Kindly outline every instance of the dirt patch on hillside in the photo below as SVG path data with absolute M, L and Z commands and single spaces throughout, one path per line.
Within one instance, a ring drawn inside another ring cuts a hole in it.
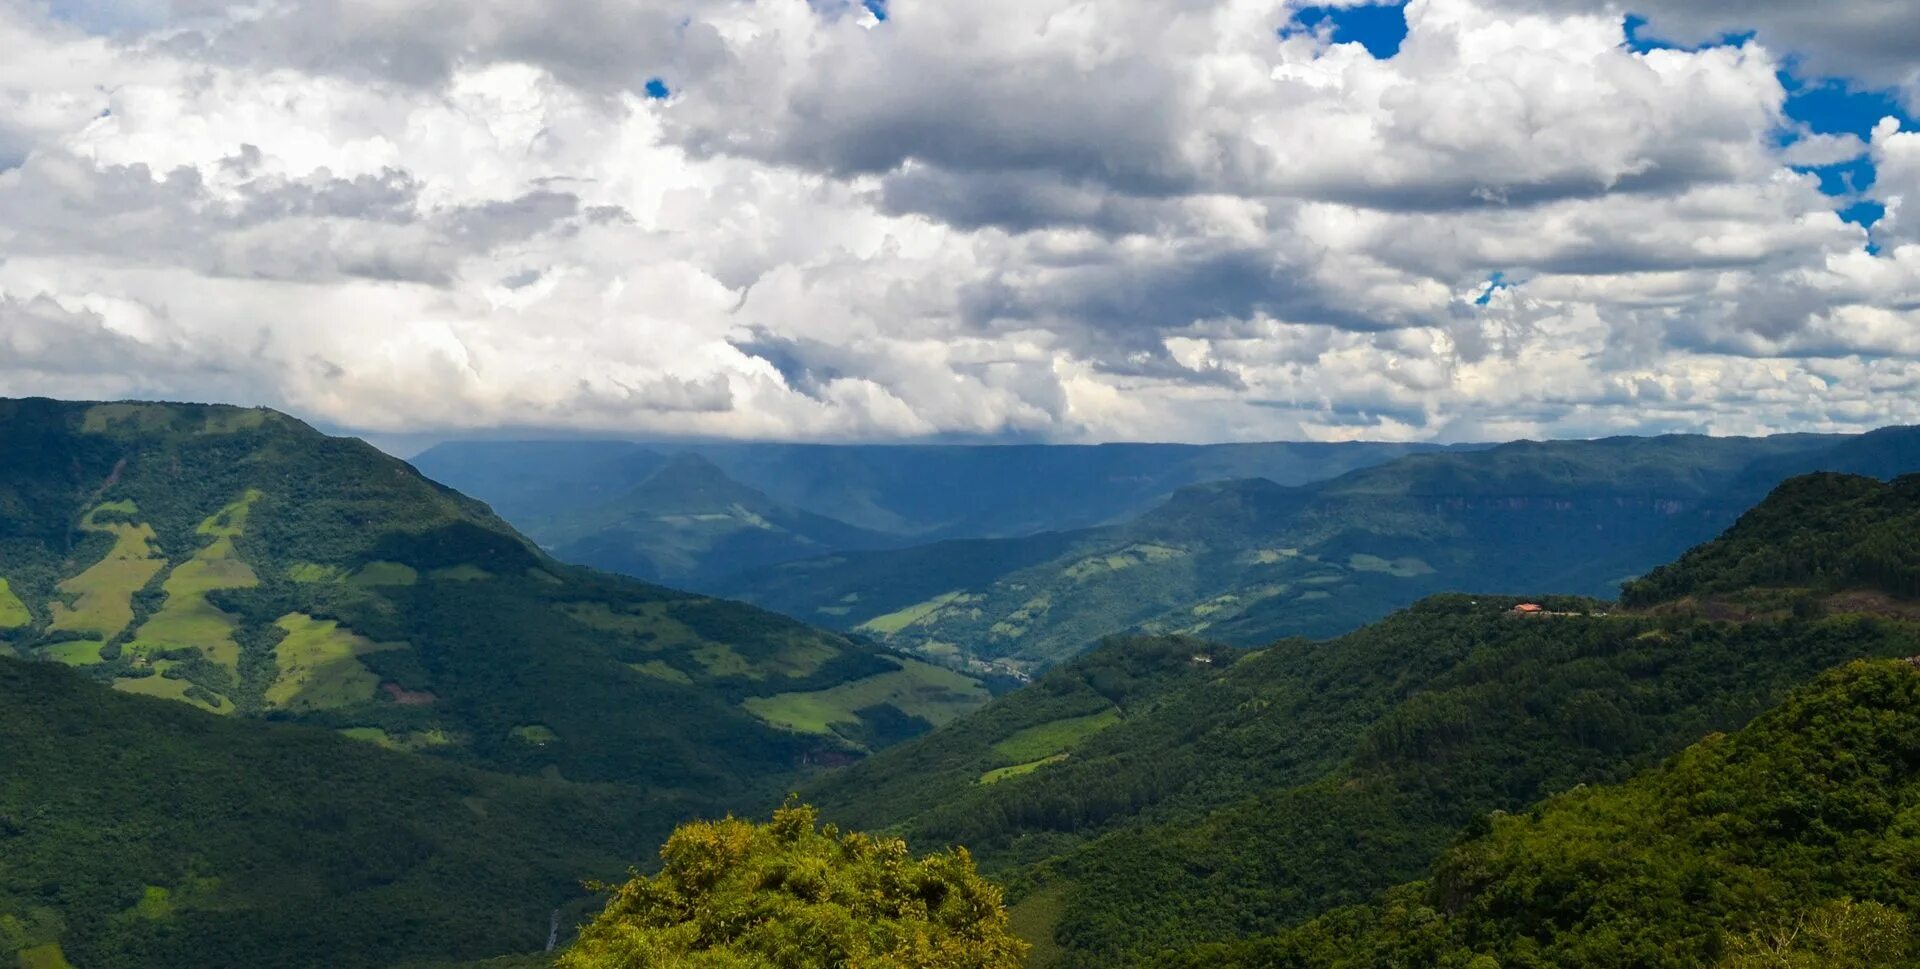
M 393 682 L 386 682 L 381 685 L 381 689 L 397 704 L 404 706 L 423 706 L 433 704 L 437 699 L 436 695 L 428 691 L 410 691 Z
M 1920 601 L 1901 599 L 1876 591 L 1859 590 L 1839 593 L 1827 598 L 1824 604 L 1828 612 L 1872 615 L 1911 620 L 1920 620 Z

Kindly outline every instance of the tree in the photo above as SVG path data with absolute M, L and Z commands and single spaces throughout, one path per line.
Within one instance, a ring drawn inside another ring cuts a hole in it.
M 1824 905 L 1791 926 L 1758 929 L 1732 940 L 1731 951 L 1721 969 L 1865 969 L 1902 964 L 1912 953 L 1914 940 L 1909 920 L 1902 912 L 1877 903 L 1842 900 Z
M 814 809 L 791 801 L 764 826 L 734 819 L 683 824 L 661 849 L 662 870 L 654 876 L 637 875 L 616 890 L 606 907 L 558 962 L 561 969 L 811 969 L 830 966 L 875 969 L 1018 969 L 1028 947 L 1009 932 L 1000 891 L 977 874 L 964 848 L 913 858 L 904 841 L 818 827 Z

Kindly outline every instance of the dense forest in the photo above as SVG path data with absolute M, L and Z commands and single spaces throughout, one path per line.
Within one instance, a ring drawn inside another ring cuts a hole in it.
M 1920 962 L 1920 879 L 1915 878 L 1916 837 L 1920 835 L 1920 659 L 1851 663 L 1797 692 L 1740 732 L 1711 735 L 1661 765 L 1618 785 L 1575 788 L 1516 814 L 1497 813 L 1477 820 L 1470 837 L 1448 849 L 1425 879 L 1394 889 L 1369 905 L 1343 909 L 1270 939 L 1189 953 L 1174 962 L 1190 966 L 1353 967 L 1389 965 L 1523 969 L 1810 966 L 1891 968 Z
M 488 773 L 367 744 L 316 728 L 215 717 L 181 703 L 107 690 L 59 664 L 0 660 L 0 965 L 133 969 L 172 967 L 371 967 L 539 950 L 557 908 L 571 926 L 581 917 L 582 879 L 612 877 L 648 854 L 676 821 L 703 806 L 605 785 L 568 784 Z
M 1492 811 L 1514 811 L 1581 784 L 1620 782 L 1712 732 L 1735 730 L 1823 671 L 1861 657 L 1894 658 L 1920 653 L 1915 627 L 1895 609 L 1855 610 L 1862 597 L 1897 593 L 1864 572 L 1858 582 L 1829 585 L 1805 607 L 1733 614 L 1676 600 L 1628 610 L 1593 600 L 1544 598 L 1538 614 L 1517 613 L 1515 597 L 1441 596 L 1330 643 L 1282 642 L 1222 665 L 1187 641 L 1114 641 L 970 718 L 821 781 L 811 792 L 830 813 L 896 829 L 920 844 L 965 843 L 1014 890 L 1016 922 L 1039 943 L 1039 964 L 1101 966 L 1169 956 L 1184 947 L 1284 929 L 1419 876 L 1458 835 Z M 1746 520 L 1768 520 L 1811 487 L 1843 487 L 1880 510 L 1866 513 L 1831 500 L 1801 519 L 1807 539 L 1834 531 L 1824 515 L 1879 515 L 1895 526 L 1911 482 L 1819 478 L 1792 483 Z M 1106 669 L 1175 670 L 1164 689 L 1133 686 L 1138 702 L 1101 707 L 1090 683 Z M 1738 527 L 1688 558 L 1718 561 L 1749 539 Z M 1791 552 L 1791 535 L 1778 535 L 1769 546 Z

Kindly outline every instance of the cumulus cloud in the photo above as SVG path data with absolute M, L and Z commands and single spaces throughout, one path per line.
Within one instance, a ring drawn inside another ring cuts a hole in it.
M 1741 432 L 1920 420 L 1920 135 L 1891 119 L 1866 137 L 1816 134 L 1786 116 L 1782 70 L 1850 71 L 1857 84 L 1907 84 L 1915 38 L 1872 0 L 1844 0 L 1818 25 L 1784 2 L 1719 14 L 1657 0 L 1645 29 L 1686 44 L 1757 30 L 1754 42 L 1635 52 L 1618 9 L 1585 0 L 1411 0 L 1406 41 L 1390 59 L 1295 23 L 1289 0 L 897 0 L 883 22 L 836 0 L 596 0 L 560 7 L 512 2 L 155 0 L 136 5 L 0 3 L 0 394 L 209 397 L 280 405 L 334 425 L 398 432 L 541 425 L 636 433 L 843 439 L 1010 435 L 1048 439 L 1465 438 L 1687 429 Z M 1888 213 L 1869 230 L 1841 218 L 1810 169 L 1863 159 L 1880 171 L 1868 196 Z
M 1515 7 L 1632 12 L 1648 18 L 1647 32 L 1665 41 L 1691 46 L 1710 43 L 1731 35 L 1753 34 L 1758 41 L 1772 48 L 1793 51 L 1817 75 L 1857 79 L 1871 87 L 1900 87 L 1920 106 L 1920 22 L 1908 0 L 1744 0 L 1738 3 L 1705 3 L 1694 0 L 1641 0 L 1623 5 L 1614 0 L 1504 0 Z

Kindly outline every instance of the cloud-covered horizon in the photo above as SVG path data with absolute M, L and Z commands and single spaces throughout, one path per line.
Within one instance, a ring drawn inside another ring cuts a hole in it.
M 1693 431 L 1851 430 L 1920 420 L 1920 9 L 1913 0 L 1705 5 L 1677 0 L 1413 0 L 1405 6 L 1190 0 L 587 0 L 562 6 L 508 0 L 0 1 L 0 396 L 195 398 L 275 406 L 332 426 L 406 435 L 526 428 L 632 435 L 848 440 L 939 438 L 1057 440 L 1486 439 Z

